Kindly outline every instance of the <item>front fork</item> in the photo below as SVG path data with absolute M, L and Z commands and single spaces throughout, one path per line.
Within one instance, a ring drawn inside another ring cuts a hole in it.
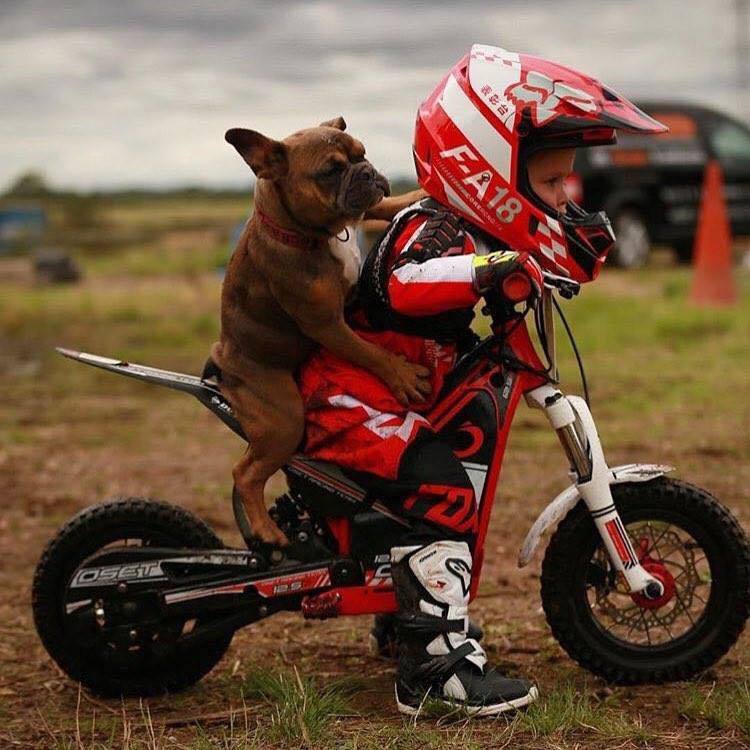
M 548 384 L 528 392 L 525 397 L 529 405 L 543 410 L 555 432 L 570 462 L 572 479 L 592 516 L 612 563 L 625 579 L 632 593 L 641 592 L 649 598 L 657 598 L 663 594 L 663 585 L 642 567 L 613 501 L 610 485 L 612 474 L 606 462 L 593 418 L 586 402 L 578 396 L 566 396 Z

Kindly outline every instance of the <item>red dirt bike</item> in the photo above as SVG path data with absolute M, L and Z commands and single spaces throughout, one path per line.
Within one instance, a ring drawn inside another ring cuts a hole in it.
M 546 287 L 533 312 L 536 338 L 527 325 L 528 306 L 521 310 L 495 291 L 484 296 L 492 333 L 462 356 L 427 418 L 460 458 L 475 487 L 480 519 L 470 596 L 475 597 L 481 573 L 485 542 L 511 422 L 521 399 L 544 412 L 568 456 L 573 484 L 554 498 L 534 523 L 520 551 L 519 566 L 529 563 L 544 533 L 556 525 L 542 564 L 541 599 L 552 633 L 569 655 L 585 668 L 614 683 L 661 682 L 688 678 L 714 664 L 737 640 L 747 619 L 750 596 L 750 545 L 735 517 L 706 491 L 666 476 L 672 467 L 644 464 L 608 467 L 586 399 L 558 391 L 553 323 L 556 291 L 568 298 L 579 291 L 577 282 L 546 273 Z M 50 655 L 70 677 L 100 695 L 145 695 L 182 689 L 198 681 L 220 661 L 237 629 L 283 610 L 300 611 L 305 619 L 395 612 L 396 606 L 389 570 L 389 549 L 398 543 L 409 524 L 335 466 L 296 455 L 285 468 L 289 489 L 269 511 L 292 543 L 281 550 L 254 541 L 236 494 L 233 508 L 248 549 L 228 549 L 205 523 L 182 508 L 140 498 L 119 499 L 85 509 L 69 521 L 48 544 L 37 567 L 33 587 L 33 610 L 37 630 Z M 243 438 L 242 430 L 216 385 L 206 379 L 60 348 L 61 353 L 80 362 L 192 394 Z

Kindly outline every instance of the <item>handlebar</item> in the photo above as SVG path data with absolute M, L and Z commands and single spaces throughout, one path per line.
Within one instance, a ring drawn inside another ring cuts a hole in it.
M 569 278 L 543 271 L 543 275 L 545 287 L 553 288 L 557 289 L 561 296 L 566 299 L 570 299 L 578 294 L 581 286 L 580 283 Z

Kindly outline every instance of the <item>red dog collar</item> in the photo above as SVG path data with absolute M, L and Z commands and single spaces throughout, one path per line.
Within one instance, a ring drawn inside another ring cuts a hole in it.
M 271 236 L 281 243 L 295 248 L 312 250 L 320 246 L 323 238 L 309 237 L 284 228 L 275 223 L 269 216 L 257 208 L 255 210 L 261 222 Z

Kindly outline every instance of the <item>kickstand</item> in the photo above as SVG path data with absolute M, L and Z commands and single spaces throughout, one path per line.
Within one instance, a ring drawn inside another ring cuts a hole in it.
M 250 524 L 246 514 L 243 501 L 236 487 L 233 487 L 232 494 L 232 503 L 235 520 L 247 547 L 252 550 L 257 546 L 257 541 L 253 536 Z

